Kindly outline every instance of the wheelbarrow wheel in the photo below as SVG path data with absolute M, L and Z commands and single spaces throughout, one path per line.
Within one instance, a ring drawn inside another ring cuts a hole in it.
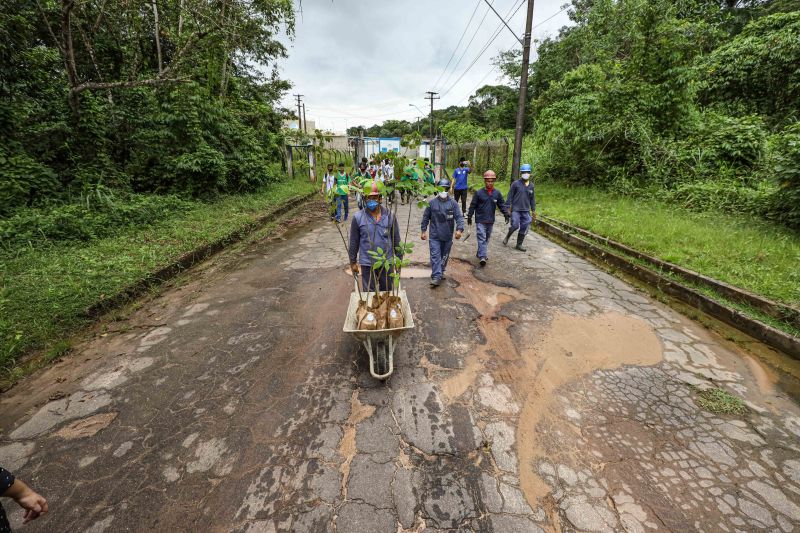
M 390 358 L 387 342 L 381 341 L 376 343 L 375 350 L 375 359 L 376 373 L 380 375 L 384 375 L 388 373 L 390 369 L 389 356 Z

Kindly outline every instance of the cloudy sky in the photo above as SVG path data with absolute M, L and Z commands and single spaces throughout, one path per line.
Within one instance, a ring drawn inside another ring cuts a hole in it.
M 318 128 L 342 132 L 349 126 L 379 123 L 392 118 L 413 121 L 422 114 L 411 103 L 427 113 L 429 102 L 425 98 L 425 91 L 432 90 L 440 93 L 441 99 L 434 102 L 436 108 L 466 104 L 468 98 L 479 86 L 501 82 L 499 72 L 493 68 L 492 59 L 499 51 L 521 46 L 483 0 L 303 0 L 300 14 L 300 0 L 295 0 L 297 15 L 295 39 L 287 42 L 289 57 L 278 64 L 283 76 L 295 85 L 282 103 L 289 108 L 295 107 L 294 93 L 304 94 L 307 119 L 315 121 Z M 536 0 L 533 21 L 533 38 L 538 39 L 556 35 L 560 27 L 569 23 L 563 0 Z M 525 27 L 525 0 L 489 0 L 520 37 Z

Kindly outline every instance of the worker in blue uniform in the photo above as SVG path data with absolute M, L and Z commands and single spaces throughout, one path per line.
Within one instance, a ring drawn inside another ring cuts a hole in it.
M 535 217 L 535 196 L 534 185 L 531 179 L 531 168 L 530 164 L 523 164 L 520 168 L 520 179 L 513 182 L 509 190 L 507 204 L 511 212 L 511 226 L 503 242 L 504 245 L 507 245 L 513 233 L 518 230 L 517 240 L 515 248 L 520 251 L 527 251 L 523 246 L 523 242 L 530 226 Z
M 361 272 L 362 290 L 369 291 L 375 290 L 376 280 L 380 291 L 386 291 L 393 287 L 393 281 L 390 275 L 392 270 L 384 268 L 373 271 L 372 267 L 374 260 L 369 254 L 369 250 L 376 251 L 380 247 L 386 254 L 386 258 L 391 259 L 395 255 L 402 259 L 402 254 L 394 248 L 401 243 L 400 231 L 396 219 L 389 210 L 381 205 L 382 197 L 377 181 L 373 181 L 368 189 L 363 208 L 354 215 L 350 230 L 348 251 L 351 271 L 357 274 Z
M 495 218 L 495 211 L 500 210 L 504 216 L 507 224 L 511 218 L 501 192 L 493 187 L 497 177 L 493 170 L 487 170 L 483 175 L 485 187 L 477 191 L 472 198 L 467 216 L 467 221 L 470 226 L 474 215 L 476 222 L 477 256 L 481 266 L 485 266 L 488 260 L 488 243 L 491 236 Z
M 453 171 L 454 187 L 454 198 L 457 203 L 460 199 L 462 212 L 466 212 L 466 203 L 469 185 L 468 184 L 468 177 L 471 170 L 469 166 L 469 161 L 462 157 L 459 162 L 459 167 Z
M 441 178 L 437 185 L 439 190 L 436 197 L 430 201 L 423 213 L 421 225 L 421 239 L 429 242 L 431 270 L 431 287 L 437 287 L 445 277 L 445 272 L 454 237 L 460 239 L 464 230 L 464 218 L 461 210 L 455 200 L 449 196 L 450 182 L 447 178 Z M 430 225 L 430 240 L 427 232 Z

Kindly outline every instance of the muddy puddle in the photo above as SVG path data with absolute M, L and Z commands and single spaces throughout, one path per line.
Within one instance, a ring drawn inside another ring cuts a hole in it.
M 473 306 L 480 313 L 476 323 L 486 342 L 476 346 L 466 358 L 462 369 L 446 377 L 439 385 L 448 404 L 466 401 L 460 398 L 485 373 L 490 373 L 495 381 L 508 386 L 519 409 L 517 440 L 521 487 L 529 503 L 534 507 L 550 490 L 534 469 L 537 459 L 545 455 L 536 428 L 544 414 L 550 411 L 553 394 L 560 386 L 600 369 L 612 369 L 627 365 L 650 366 L 662 361 L 662 346 L 651 326 L 642 320 L 615 312 L 583 317 L 558 312 L 544 330 L 534 330 L 533 326 L 514 322 L 499 315 L 501 308 L 508 303 L 528 298 L 515 289 L 484 282 L 475 278 L 469 265 L 455 261 L 451 266 L 451 276 L 459 282 L 457 291 L 464 302 Z M 517 328 L 514 339 L 509 329 Z M 526 339 L 515 344 L 515 339 Z

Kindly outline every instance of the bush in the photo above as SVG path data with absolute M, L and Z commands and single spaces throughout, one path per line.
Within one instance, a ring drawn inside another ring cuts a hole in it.
M 18 210 L 9 218 L 0 221 L 0 240 L 3 252 L 7 253 L 24 246 L 36 247 L 61 241 L 86 241 L 112 235 L 121 228 L 135 226 L 139 227 L 150 225 L 176 213 L 188 210 L 193 204 L 174 196 L 165 196 L 129 194 L 114 198 L 106 198 L 102 201 L 93 202 L 86 198 L 80 203 L 73 203 Z
M 774 214 L 776 218 L 794 227 L 800 227 L 800 123 L 796 123 L 785 128 L 783 132 L 772 137 L 770 141 L 768 170 L 778 186 L 773 198 Z

